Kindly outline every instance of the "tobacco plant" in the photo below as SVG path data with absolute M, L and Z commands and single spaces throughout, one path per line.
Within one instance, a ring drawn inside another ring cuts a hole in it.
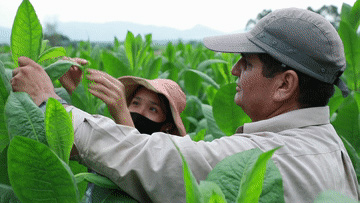
M 42 65 L 56 87 L 56 93 L 73 105 L 91 114 L 100 114 L 111 117 L 104 103 L 87 91 L 88 82 L 85 78 L 70 97 L 57 80 L 73 65 L 78 65 L 86 76 L 86 68 L 98 69 L 106 72 L 115 77 L 130 75 L 151 79 L 158 78 L 169 78 L 178 83 L 187 95 L 187 106 L 181 116 L 188 133 L 194 141 L 208 141 L 233 134 L 238 126 L 252 121 L 233 101 L 235 90 L 235 78 L 231 76 L 231 67 L 241 56 L 234 54 L 215 53 L 207 49 L 201 44 L 168 43 L 164 46 L 154 46 L 151 34 L 146 35 L 144 39 L 139 35 L 135 36 L 129 31 L 123 43 L 115 38 L 112 48 L 104 48 L 97 45 L 93 46 L 90 42 L 80 42 L 77 47 L 48 47 L 47 41 L 43 39 L 42 27 L 29 0 L 23 0 L 16 15 L 12 30 L 10 47 L 4 47 L 6 54 L 0 54 L 0 202 L 80 202 L 85 200 L 84 193 L 88 182 L 92 182 L 99 186 L 113 189 L 118 187 L 107 178 L 87 172 L 87 168 L 74 161 L 69 160 L 74 135 L 71 117 L 57 100 L 49 99 L 45 113 L 40 110 L 26 93 L 13 93 L 9 81 L 12 76 L 12 69 L 18 67 L 18 57 L 27 56 Z M 283 187 L 280 172 L 270 158 L 277 148 L 264 153 L 257 149 L 242 152 L 229 157 L 218 163 L 205 180 L 198 183 L 193 176 L 182 154 L 178 148 L 183 162 L 184 179 L 187 202 L 284 202 Z M 360 142 L 358 136 L 360 132 L 359 118 L 360 110 L 359 81 L 360 52 L 358 48 L 360 41 L 358 33 L 360 5 L 358 0 L 353 7 L 343 3 L 339 33 L 344 43 L 347 62 L 347 69 L 342 77 L 350 87 L 351 93 L 346 99 L 342 98 L 340 91 L 336 90 L 335 96 L 329 102 L 332 123 L 343 140 L 360 181 Z M 330 191 L 321 194 L 315 202 L 352 202 L 348 198 Z M 104 202 L 125 202 L 135 201 L 127 196 L 115 196 L 110 193 L 101 197 Z M 64 55 L 83 58 L 90 62 L 86 67 L 61 59 Z

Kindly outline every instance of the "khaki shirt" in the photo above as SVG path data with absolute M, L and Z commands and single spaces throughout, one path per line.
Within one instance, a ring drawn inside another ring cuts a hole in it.
M 358 184 L 353 166 L 341 140 L 330 123 L 328 107 L 307 108 L 293 111 L 265 120 L 246 124 L 238 129 L 237 133 L 229 137 L 225 137 L 209 142 L 193 142 L 189 136 L 179 137 L 161 133 L 155 133 L 151 135 L 140 134 L 135 128 L 115 124 L 113 120 L 99 115 L 90 115 L 70 105 L 67 110 L 72 110 L 75 133 L 75 143 L 83 163 L 99 173 L 108 177 L 129 194 L 141 202 L 185 202 L 185 193 L 181 158 L 170 139 L 174 141 L 184 155 L 194 175 L 198 181 L 205 180 L 208 174 L 216 164 L 226 157 L 239 152 L 257 147 L 265 152 L 279 146 L 284 146 L 276 151 L 272 158 L 279 169 L 283 179 L 283 184 L 286 202 L 313 202 L 320 192 L 328 190 L 334 190 L 355 199 L 359 198 Z

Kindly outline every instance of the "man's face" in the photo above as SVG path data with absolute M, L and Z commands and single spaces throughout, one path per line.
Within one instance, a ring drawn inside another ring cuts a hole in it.
M 243 57 L 233 66 L 232 70 L 232 74 L 237 77 L 238 77 L 236 90 L 237 92 L 234 99 L 235 103 L 240 106 L 249 117 L 254 121 L 262 120 L 267 118 L 267 116 L 271 114 L 271 99 L 273 83 L 271 78 L 267 78 L 262 75 L 263 64 L 260 60 L 256 54 L 243 54 Z

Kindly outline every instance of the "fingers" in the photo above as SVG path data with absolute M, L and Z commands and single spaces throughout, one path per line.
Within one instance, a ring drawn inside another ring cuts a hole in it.
M 19 67 L 25 66 L 27 65 L 38 66 L 38 64 L 36 62 L 29 58 L 24 56 L 22 56 L 18 58 Z
M 80 58 L 75 58 L 75 60 L 74 58 L 75 62 L 81 65 L 87 65 L 88 63 L 88 61 L 84 59 Z
M 87 65 L 88 63 L 88 61 L 84 59 L 80 58 L 73 58 L 67 57 L 63 57 L 63 60 L 67 60 L 75 62 L 81 65 Z

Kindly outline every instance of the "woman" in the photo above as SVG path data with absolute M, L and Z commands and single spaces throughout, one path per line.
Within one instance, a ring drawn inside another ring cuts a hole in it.
M 111 115 L 117 124 L 128 125 L 136 128 L 140 133 L 149 134 L 156 132 L 162 132 L 179 136 L 186 136 L 186 131 L 181 119 L 180 114 L 185 108 L 186 104 L 186 96 L 178 84 L 171 80 L 167 79 L 158 79 L 150 80 L 132 76 L 125 76 L 117 79 L 104 72 L 96 70 L 88 69 L 88 73 L 87 78 L 92 82 L 89 86 L 89 91 L 95 96 L 101 99 L 107 106 Z M 101 202 L 105 199 L 110 199 L 123 200 L 129 202 L 137 202 L 122 191 L 117 189 L 103 188 L 90 183 L 87 189 L 85 202 L 89 203 L 96 202 Z M 75 90 L 81 79 L 82 73 L 81 69 L 73 65 L 69 71 L 62 76 L 59 81 L 71 96 L 74 89 Z M 78 58 L 73 59 L 65 58 L 71 60 L 83 65 L 87 64 L 86 60 Z
M 117 79 L 104 72 L 96 70 L 88 69 L 88 73 L 87 78 L 94 83 L 89 84 L 89 91 L 95 96 L 101 99 L 107 106 L 111 115 L 117 124 L 127 125 L 137 128 L 140 133 L 151 134 L 155 132 L 163 132 L 175 135 L 182 136 L 186 136 L 186 131 L 181 119 L 180 114 L 185 108 L 186 104 L 186 96 L 178 84 L 171 80 L 167 79 L 158 79 L 150 80 L 132 76 L 125 76 Z M 71 95 L 81 79 L 81 71 L 77 66 L 72 66 L 69 71 L 60 78 L 60 82 Z M 85 60 L 77 58 L 72 60 L 83 65 L 87 63 Z

